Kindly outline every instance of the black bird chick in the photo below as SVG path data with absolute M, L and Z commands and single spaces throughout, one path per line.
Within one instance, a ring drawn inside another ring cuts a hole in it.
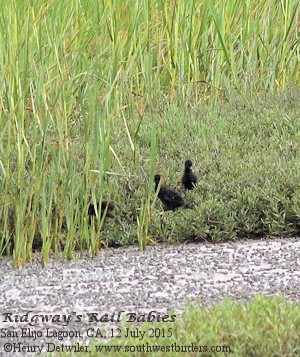
M 197 176 L 193 168 L 193 164 L 191 160 L 186 160 L 185 162 L 184 173 L 182 177 L 182 184 L 186 190 L 193 190 L 197 183 Z
M 183 198 L 176 190 L 166 185 L 162 184 L 161 185 L 158 194 L 158 198 L 160 199 L 163 204 L 165 210 L 173 210 L 173 211 L 180 207 L 187 207 Z M 155 175 L 154 177 L 155 187 L 155 191 L 157 191 L 158 186 L 161 179 L 161 175 Z
M 101 206 L 97 202 L 97 210 L 100 215 L 101 219 L 105 212 L 106 209 L 106 218 L 114 218 L 113 210 L 115 209 L 115 204 L 112 202 L 107 201 L 102 199 Z M 96 210 L 94 204 L 91 202 L 88 207 L 88 215 L 90 218 L 90 219 L 94 216 L 96 216 Z

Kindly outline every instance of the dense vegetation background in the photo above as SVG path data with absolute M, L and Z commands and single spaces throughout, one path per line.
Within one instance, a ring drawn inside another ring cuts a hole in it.
M 102 244 L 130 243 L 138 240 L 141 246 L 156 240 L 205 239 L 216 240 L 267 234 L 296 234 L 299 229 L 300 200 L 299 189 L 299 74 L 299 4 L 298 0 L 230 1 L 202 0 L 188 1 L 116 1 L 59 0 L 45 1 L 3 0 L 0 11 L 0 89 L 1 93 L 0 138 L 0 252 L 7 253 L 13 251 L 14 263 L 18 265 L 31 259 L 32 246 L 41 245 L 44 262 L 48 259 L 50 251 L 63 251 L 65 257 L 71 257 L 74 249 L 86 248 L 95 255 Z M 178 186 L 185 158 L 192 159 L 199 174 L 199 186 L 185 198 L 194 203 L 194 209 L 165 213 L 153 193 L 153 173 L 160 172 L 169 185 Z M 91 228 L 86 212 L 91 197 L 94 202 L 104 197 L 115 201 L 117 219 L 104 222 L 99 218 Z

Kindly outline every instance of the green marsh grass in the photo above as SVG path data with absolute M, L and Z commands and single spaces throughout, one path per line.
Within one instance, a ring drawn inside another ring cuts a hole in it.
M 289 95 L 284 92 L 286 86 L 299 85 L 299 4 L 297 0 L 225 1 L 119 1 L 3 0 L 0 12 L 0 191 L 0 252 L 8 254 L 14 246 L 14 264 L 19 265 L 31 260 L 33 243 L 42 242 L 42 254 L 45 265 L 51 251 L 57 254 L 62 251 L 66 259 L 70 259 L 76 249 L 88 249 L 93 256 L 103 244 L 139 242 L 142 249 L 149 240 L 166 239 L 172 241 L 187 237 L 210 238 L 215 240 L 251 234 L 293 232 L 298 231 L 299 197 L 297 178 L 297 149 L 299 108 L 295 108 L 299 94 L 296 89 L 285 111 L 276 102 L 285 103 Z M 196 201 L 196 211 L 177 212 L 173 215 L 162 214 L 159 202 L 153 203 L 151 195 L 153 170 L 161 170 L 169 184 L 177 185 L 181 165 L 188 156 L 195 162 L 203 177 L 199 188 L 189 199 Z M 120 225 L 102 221 L 99 215 L 92 228 L 89 224 L 85 213 L 91 197 L 94 202 L 103 198 L 116 201 Z M 266 93 L 279 91 L 283 93 L 274 99 L 272 108 L 265 110 L 265 102 L 259 102 L 258 98 L 270 98 Z M 241 112 L 234 110 L 231 98 L 240 97 Z M 156 133 L 155 153 L 150 139 L 154 129 Z
M 144 250 L 150 238 L 148 235 L 149 234 L 149 230 L 151 223 L 151 216 L 152 206 L 155 201 L 151 204 L 152 198 L 154 177 L 157 161 L 157 136 L 155 126 L 154 127 L 151 134 L 151 139 L 150 162 L 150 168 L 148 172 L 148 183 L 146 200 L 143 200 L 141 205 L 139 217 L 138 215 L 137 220 L 137 237 L 139 245 L 141 250 Z

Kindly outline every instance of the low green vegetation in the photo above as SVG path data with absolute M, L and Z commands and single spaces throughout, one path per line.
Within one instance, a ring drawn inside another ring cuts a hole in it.
M 299 12 L 297 0 L 233 1 L 118 1 L 4 0 L 0 10 L 0 193 L 0 254 L 12 253 L 15 266 L 31 261 L 32 247 L 42 248 L 43 263 L 47 263 L 50 252 L 63 252 L 65 258 L 71 258 L 77 249 L 87 249 L 94 256 L 103 245 L 138 243 L 143 250 L 148 242 L 193 239 L 218 240 L 269 234 L 297 234 L 299 227 L 298 149 L 299 135 Z M 193 203 L 195 209 L 164 213 L 153 193 L 153 173 L 162 173 L 168 184 L 176 186 L 180 180 L 184 162 L 187 158 L 192 159 L 199 174 L 199 186 L 185 198 Z M 89 200 L 99 201 L 102 197 L 116 202 L 116 220 L 103 221 L 99 216 L 91 227 L 86 214 Z
M 100 341 L 90 343 L 89 349 L 90 353 L 80 355 L 95 356 L 100 354 L 95 353 L 97 346 L 107 346 L 108 350 L 103 347 L 100 356 L 197 356 L 210 357 L 214 356 L 247 357 L 257 356 L 272 357 L 276 356 L 287 357 L 300 355 L 299 333 L 300 327 L 300 308 L 298 304 L 286 301 L 280 297 L 268 298 L 257 294 L 250 303 L 240 303 L 227 300 L 210 308 L 206 308 L 200 305 L 187 305 L 181 318 L 177 318 L 175 322 L 169 323 L 151 323 L 139 325 L 129 325 L 130 331 L 137 327 L 142 331 L 146 331 L 145 337 L 141 339 L 135 338 L 115 338 L 105 344 Z M 185 346 L 193 345 L 201 348 L 201 353 L 184 351 Z M 172 337 L 149 337 L 153 333 L 151 329 L 157 329 L 156 334 L 167 335 L 169 327 L 172 333 Z M 119 354 L 114 350 L 115 346 L 121 346 Z M 181 353 L 176 353 L 175 346 L 182 348 Z M 66 353 L 56 353 L 60 356 L 71 356 Z M 122 332 L 128 326 L 124 325 Z
M 72 256 L 74 249 L 89 249 L 95 253 L 102 244 L 125 244 L 136 243 L 138 237 L 147 234 L 148 242 L 161 241 L 174 241 L 207 239 L 215 241 L 269 235 L 298 235 L 300 224 L 299 150 L 300 117 L 299 92 L 295 91 L 258 101 L 247 102 L 233 101 L 222 106 L 208 107 L 190 110 L 188 114 L 175 106 L 162 113 L 146 117 L 135 140 L 136 150 L 135 154 L 117 126 L 112 132 L 111 145 L 114 149 L 106 154 L 106 178 L 99 182 L 99 174 L 89 170 L 101 168 L 98 160 L 88 165 L 83 154 L 89 148 L 84 137 L 80 136 L 68 149 L 69 158 L 66 168 L 58 150 L 51 140 L 44 144 L 44 158 L 39 169 L 28 154 L 24 163 L 24 177 L 19 186 L 12 175 L 10 181 L 4 180 L 4 201 L 1 206 L 2 250 L 6 250 L 8 239 L 15 231 L 15 245 L 20 248 L 13 254 L 23 256 L 24 242 L 28 242 L 27 250 L 28 256 L 32 240 L 42 237 L 45 258 L 51 248 L 54 252 L 62 249 L 67 257 Z M 151 164 L 151 128 L 154 121 L 164 123 L 156 142 L 157 160 L 156 171 L 162 174 L 167 184 L 179 187 L 185 158 L 192 158 L 199 176 L 199 185 L 192 191 L 185 193 L 185 199 L 193 204 L 193 209 L 180 209 L 175 212 L 164 212 L 159 200 L 155 198 Z M 104 222 L 101 231 L 89 225 L 86 212 L 89 196 L 93 193 L 98 200 L 102 186 L 104 195 L 116 203 L 115 213 L 119 220 L 109 219 Z M 127 128 L 132 132 L 139 123 L 139 117 L 132 117 Z M 147 220 L 146 230 L 138 231 L 142 220 Z M 91 144 L 95 151 L 101 156 L 101 149 Z M 73 129 L 77 136 L 83 130 L 77 127 Z M 146 214 L 141 213 L 141 207 L 146 208 Z M 118 158 L 114 156 L 113 152 L 118 152 Z

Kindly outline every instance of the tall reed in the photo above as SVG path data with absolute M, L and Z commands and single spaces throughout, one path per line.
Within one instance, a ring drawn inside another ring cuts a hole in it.
M 283 88 L 288 84 L 299 83 L 299 2 L 295 0 L 232 1 L 206 0 L 182 1 L 170 0 L 114 1 L 56 0 L 3 0 L 0 11 L 0 180 L 0 251 L 8 253 L 14 246 L 14 264 L 19 265 L 31 259 L 31 248 L 34 240 L 41 240 L 43 260 L 46 264 L 50 252 L 63 250 L 65 258 L 70 258 L 76 247 L 87 248 L 95 255 L 102 239 L 100 215 L 96 230 L 91 231 L 85 215 L 90 196 L 94 202 L 113 192 L 112 185 L 118 182 L 110 178 L 108 186 L 106 171 L 112 167 L 126 176 L 131 174 L 130 170 L 137 170 L 141 160 L 138 139 L 141 126 L 146 125 L 152 134 L 149 175 L 153 175 L 156 156 L 153 124 L 144 122 L 144 113 L 150 113 L 159 118 L 158 126 L 163 126 L 162 114 L 166 107 L 176 104 L 188 108 L 219 97 L 224 99 L 234 90 L 245 96 Z M 143 248 L 150 221 L 150 176 L 140 210 L 134 213 L 139 218 L 138 233 L 140 243 Z M 117 152 L 112 142 L 115 132 L 124 131 L 124 152 Z M 131 156 L 124 155 L 128 144 Z M 91 169 L 97 169 L 99 174 L 92 173 Z M 132 120 L 138 115 L 138 122 Z

